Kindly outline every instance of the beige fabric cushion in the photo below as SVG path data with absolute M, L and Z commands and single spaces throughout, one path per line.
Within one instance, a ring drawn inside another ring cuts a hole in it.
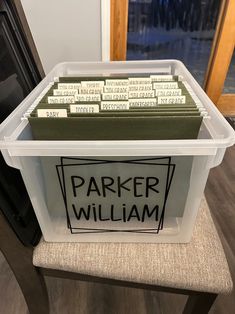
M 198 215 L 192 239 L 189 244 L 168 244 L 114 243 L 48 243 L 42 240 L 34 250 L 33 263 L 35 266 L 68 271 L 108 278 L 179 288 L 202 291 L 220 293 L 229 293 L 232 289 L 232 282 L 226 259 L 206 202 L 203 199 Z

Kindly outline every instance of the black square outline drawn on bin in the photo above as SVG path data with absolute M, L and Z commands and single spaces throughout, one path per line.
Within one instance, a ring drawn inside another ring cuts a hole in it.
M 56 168 L 63 197 L 65 205 L 66 211 L 67 222 L 67 226 L 70 230 L 70 232 L 74 234 L 79 233 L 94 233 L 117 232 L 124 232 L 156 234 L 161 230 L 163 229 L 164 216 L 165 212 L 165 207 L 170 188 L 171 183 L 173 178 L 175 168 L 175 164 L 171 164 L 171 157 L 163 157 L 143 159 L 131 160 L 122 160 L 124 161 L 116 160 L 101 160 L 78 158 L 61 157 L 61 165 L 56 165 Z M 140 229 L 122 230 L 124 229 L 119 230 L 115 229 L 85 228 L 76 228 L 71 226 L 71 224 L 67 206 L 66 189 L 65 181 L 64 176 L 64 167 L 67 166 L 90 165 L 97 164 L 105 164 L 107 163 L 123 163 L 138 164 L 157 165 L 168 166 L 167 175 L 165 194 L 163 208 L 161 216 L 159 220 L 158 227 L 153 229 L 148 228 L 148 229 Z M 78 163 L 64 165 L 63 161 L 64 159 L 80 161 L 86 161 L 86 163 Z M 145 162 L 151 160 L 168 160 L 168 164 L 154 163 L 149 163 Z M 62 180 L 60 176 L 59 168 L 62 168 Z M 84 230 L 79 232 L 74 232 L 74 230 Z M 155 232 L 149 232 L 153 230 Z M 171 168 L 172 172 L 170 173 Z
M 64 202 L 66 212 L 67 226 L 71 233 L 72 234 L 98 233 L 117 232 L 137 233 L 158 234 L 161 229 L 162 231 L 164 224 L 165 208 L 171 185 L 175 170 L 176 165 L 171 162 L 171 157 L 157 157 L 140 159 L 126 160 L 105 160 L 89 158 L 62 157 L 61 157 L 60 160 L 62 164 L 56 165 L 56 170 L 59 181 L 59 183 Z M 83 166 L 101 164 L 109 164 L 111 163 L 119 163 L 153 165 L 167 166 L 167 174 L 165 190 L 163 206 L 161 214 L 157 228 L 137 229 L 108 229 L 92 228 L 72 227 L 69 215 L 67 200 L 66 186 L 65 182 L 64 167 L 71 166 Z M 80 163 L 76 162 L 77 163 L 64 164 L 64 160 L 70 160 L 79 161 Z M 160 160 L 165 160 L 169 161 L 165 164 L 159 162 L 155 163 L 149 161 L 158 161 Z M 61 175 L 59 169 L 61 169 Z M 86 163 L 81 163 L 82 161 Z

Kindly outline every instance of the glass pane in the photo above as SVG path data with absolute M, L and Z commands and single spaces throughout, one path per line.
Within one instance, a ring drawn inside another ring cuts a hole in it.
M 231 94 L 232 92 L 234 95 L 235 91 L 235 51 L 234 51 L 230 64 L 228 73 L 227 74 L 224 86 L 223 93 L 227 93 Z
M 129 0 L 128 30 L 127 49 L 127 60 L 150 59 L 167 59 L 171 58 L 181 60 L 188 68 L 201 85 L 203 83 L 204 77 L 208 62 L 219 10 L 220 0 Z

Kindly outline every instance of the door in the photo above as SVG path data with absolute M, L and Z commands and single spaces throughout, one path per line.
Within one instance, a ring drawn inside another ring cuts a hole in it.
M 235 116 L 235 93 L 231 93 L 235 91 L 235 55 L 234 51 L 235 41 L 235 0 L 225 0 L 222 4 L 218 20 L 216 32 L 214 39 L 210 60 L 205 81 L 205 90 L 208 95 L 217 106 L 222 113 L 226 116 Z M 226 79 L 229 79 L 229 84 L 227 85 Z
M 111 41 L 110 50 L 111 60 L 152 59 L 161 59 L 173 58 L 182 60 L 197 80 L 204 88 L 213 101 L 220 109 L 224 114 L 224 103 L 228 103 L 231 110 L 231 100 L 233 100 L 233 95 L 221 95 L 226 75 L 233 52 L 235 33 L 234 29 L 235 9 L 235 1 L 231 0 L 197 0 L 193 1 L 185 0 L 181 1 L 167 0 L 121 0 L 119 1 L 111 0 Z M 235 84 L 235 79 L 231 79 L 230 84 Z M 226 114 L 230 113 L 227 109 Z

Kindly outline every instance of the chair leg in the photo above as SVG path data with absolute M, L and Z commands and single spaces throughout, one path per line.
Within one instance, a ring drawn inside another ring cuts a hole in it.
M 194 295 L 190 295 L 187 300 L 186 304 L 183 311 L 183 314 L 207 314 L 209 311 L 215 300 L 217 296 L 217 294 L 209 293 L 200 293 L 202 294 Z
M 32 263 L 33 248 L 25 247 L 19 240 L 9 225 L 5 218 L 0 211 L 0 248 L 13 272 L 17 280 L 25 299 L 30 314 L 49 314 L 49 304 L 47 291 L 45 283 L 44 278 Z

